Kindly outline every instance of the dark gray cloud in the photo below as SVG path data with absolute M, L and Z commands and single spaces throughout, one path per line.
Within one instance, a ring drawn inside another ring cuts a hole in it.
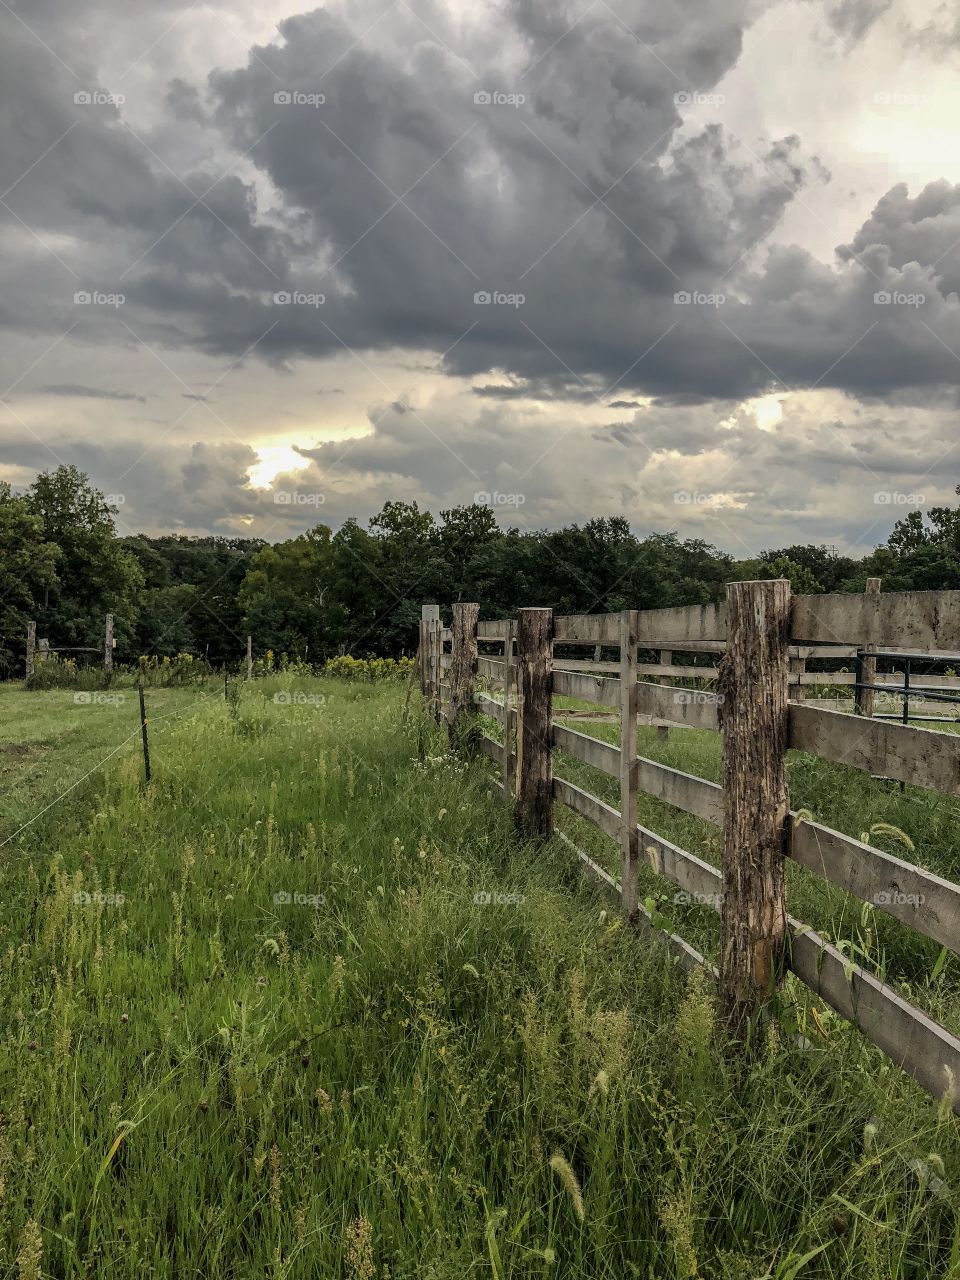
M 244 67 L 213 73 L 207 86 L 171 84 L 165 107 L 219 145 L 219 153 L 178 173 L 125 124 L 124 106 L 73 103 L 76 79 L 23 32 L 4 47 L 5 72 L 20 108 L 11 115 L 3 171 L 16 236 L 19 217 L 42 237 L 69 233 L 82 247 L 57 253 L 74 277 L 48 261 L 39 287 L 26 290 L 27 264 L 13 256 L 0 323 L 60 331 L 79 319 L 75 338 L 97 344 L 118 340 L 124 323 L 150 343 L 281 363 L 345 350 L 431 349 L 454 375 L 508 371 L 516 388 L 480 387 L 480 396 L 599 397 L 617 388 L 666 398 L 750 396 L 778 386 L 832 385 L 863 393 L 952 383 L 960 341 L 960 311 L 950 297 L 956 274 L 957 191 L 941 183 L 911 200 L 894 188 L 831 266 L 784 246 L 748 271 L 747 253 L 772 232 L 819 162 L 791 135 L 747 153 L 715 123 L 679 139 L 685 100 L 711 92 L 739 55 L 745 28 L 766 6 L 742 3 L 702 5 L 693 24 L 683 10 L 640 2 L 575 11 L 525 1 L 508 7 L 501 42 L 515 51 L 516 71 L 504 71 L 482 40 L 459 56 L 451 24 L 390 50 L 356 39 L 371 8 L 344 18 L 325 8 L 284 19 L 276 41 L 252 49 Z M 74 307 L 76 288 L 124 294 L 123 307 Z M 875 292 L 924 293 L 923 308 L 878 310 Z M 832 22 L 855 35 L 866 21 L 862 5 L 832 7 Z M 384 28 L 409 37 L 409 16 L 388 13 Z M 496 94 L 524 97 L 518 106 L 496 101 Z
M 10 420 L 0 457 L 23 466 L 50 464 L 52 450 L 88 466 L 107 491 L 127 494 L 122 517 L 152 527 L 291 530 L 316 513 L 333 523 L 399 494 L 442 506 L 484 490 L 526 495 L 519 517 L 535 526 L 600 511 L 732 523 L 723 545 L 771 534 L 771 516 L 848 544 L 866 527 L 857 496 L 899 474 L 911 478 L 950 447 L 933 422 L 952 422 L 960 357 L 960 185 L 892 186 L 869 215 L 835 228 L 836 257 L 824 261 L 781 234 L 814 183 L 829 188 L 828 170 L 804 139 L 803 118 L 770 138 L 721 126 L 712 107 L 756 22 L 778 23 L 784 0 L 705 0 L 695 6 L 624 0 L 597 5 L 511 0 L 498 12 L 364 1 L 281 16 L 277 31 L 218 45 L 212 74 L 197 51 L 207 6 L 163 2 L 144 13 L 142 31 L 113 0 L 86 12 L 61 0 L 37 0 L 29 16 L 35 35 L 7 15 L 0 63 L 9 109 L 0 116 L 0 307 L 2 386 L 16 386 L 36 359 L 49 396 L 155 403 L 155 390 L 117 371 L 171 365 L 175 406 L 154 437 L 114 417 L 116 443 L 89 444 L 89 422 L 78 412 L 42 446 Z M 315 500 L 283 505 L 246 482 L 256 451 L 227 436 L 238 429 L 220 379 L 256 364 L 278 390 L 246 436 L 265 440 L 274 422 L 296 423 L 307 470 L 274 482 Z M 742 403 L 755 396 L 810 388 L 839 393 L 823 423 L 793 414 L 791 430 L 761 431 Z M 888 0 L 829 0 L 820 12 L 847 46 L 882 28 Z M 369 406 L 370 437 L 308 448 L 328 418 L 340 434 L 355 403 Z M 186 441 L 179 411 L 207 385 L 215 406 L 190 408 L 221 443 Z M 724 487 L 724 504 L 677 512 L 669 495 L 685 486 Z M 452 408 L 437 389 L 436 369 L 476 381 Z M 849 518 L 821 517 L 834 477 L 847 486 Z M 346 365 L 369 376 L 369 393 L 358 399 Z M 447 415 L 415 393 L 422 378 Z M 65 349 L 84 358 L 54 372 Z
M 892 8 L 893 0 L 830 0 L 825 7 L 825 17 L 830 27 L 843 41 L 849 48 L 860 41 L 878 21 Z
M 39 389 L 44 393 L 57 396 L 122 401 L 136 401 L 146 404 L 146 396 L 126 392 L 87 386 L 80 384 L 46 384 Z

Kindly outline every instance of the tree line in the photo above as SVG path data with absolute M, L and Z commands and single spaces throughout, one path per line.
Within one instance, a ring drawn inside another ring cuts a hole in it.
M 798 592 L 861 592 L 868 577 L 882 576 L 885 590 L 960 588 L 960 506 L 913 510 L 897 523 L 887 541 L 859 560 L 814 543 L 765 550 L 752 560 L 738 560 L 700 539 L 682 539 L 672 532 L 636 537 L 624 517 L 600 517 L 552 531 L 499 528 L 492 509 L 479 505 L 454 507 L 434 515 L 414 502 L 388 501 L 366 526 L 351 518 L 335 532 L 322 523 L 296 537 L 271 545 L 260 539 L 211 536 L 119 536 L 113 519 L 118 512 L 75 466 L 40 474 L 23 494 L 0 482 L 0 676 L 22 673 L 26 624 L 33 619 L 52 646 L 101 646 L 105 613 L 114 614 L 118 662 L 190 653 L 214 664 L 240 662 L 250 632 L 258 649 L 316 662 L 344 653 L 398 656 L 415 648 L 421 603 L 478 600 L 483 618 L 506 616 L 521 606 L 549 606 L 561 614 L 717 602 L 728 580 L 787 576 Z

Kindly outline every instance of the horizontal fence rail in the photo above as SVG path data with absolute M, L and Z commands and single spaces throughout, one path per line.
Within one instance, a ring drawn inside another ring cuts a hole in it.
M 960 953 L 960 885 L 787 808 L 768 769 L 782 768 L 787 750 L 797 750 L 877 776 L 951 795 L 960 794 L 960 737 L 878 718 L 868 691 L 912 695 L 960 687 L 955 676 L 876 673 L 876 659 L 949 663 L 960 632 L 960 592 L 881 594 L 874 578 L 863 595 L 792 596 L 786 583 L 733 583 L 726 604 L 555 617 L 546 609 L 521 610 L 520 618 L 476 622 L 478 606 L 456 605 L 452 629 L 441 628 L 437 606 L 425 606 L 420 645 L 421 689 L 439 719 L 445 701 L 451 726 L 466 714 L 487 716 L 501 727 L 501 741 L 477 730 L 476 747 L 500 768 L 499 790 L 516 805 L 517 825 L 528 836 L 551 834 L 553 803 L 584 819 L 621 847 L 622 871 L 617 879 L 559 831 L 586 871 L 617 896 L 629 917 L 653 926 L 682 964 L 713 972 L 727 1017 L 744 1011 L 724 998 L 735 971 L 749 989 L 747 1006 L 759 1016 L 780 972 L 790 971 L 917 1082 L 960 1114 L 960 1041 L 833 943 L 787 913 L 783 875 L 784 858 L 951 950 Z M 716 969 L 685 940 L 662 929 L 637 897 L 637 870 L 642 864 L 721 916 L 720 962 Z M 725 777 L 721 785 L 638 755 L 637 726 L 645 724 L 721 733 Z M 725 831 L 724 868 L 738 879 L 636 821 L 636 796 L 641 792 Z M 620 783 L 620 808 L 553 772 L 553 753 L 586 764 Z M 805 686 L 854 686 L 858 715 L 824 709 L 801 701 Z M 594 738 L 568 722 L 593 718 L 620 723 L 616 743 Z M 771 870 L 760 885 L 740 879 L 738 859 L 766 859 Z M 745 938 L 748 950 L 738 955 L 734 939 L 746 910 L 766 923 Z M 857 670 L 807 671 L 807 660 L 852 660 Z M 598 708 L 588 712 L 553 704 L 556 697 Z M 593 658 L 565 656 L 591 645 Z M 751 729 L 753 707 L 767 708 Z

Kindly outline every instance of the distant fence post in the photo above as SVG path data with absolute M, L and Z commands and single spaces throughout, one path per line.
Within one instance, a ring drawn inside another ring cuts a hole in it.
M 503 765 L 504 795 L 508 798 L 515 793 L 516 776 L 516 745 L 514 732 L 517 723 L 516 690 L 517 663 L 515 650 L 516 636 L 516 620 L 508 620 L 504 648 L 504 690 Z
M 35 668 L 36 634 L 37 625 L 35 621 L 28 621 L 27 626 L 26 656 L 25 678 L 28 683 L 33 676 Z
M 440 606 L 436 604 L 422 605 L 421 615 L 424 634 L 424 643 L 423 692 L 430 706 L 431 714 L 439 723 L 440 717 L 441 689 L 441 654 L 442 650 L 440 612 Z
M 636 610 L 626 610 L 620 613 L 619 625 L 620 653 L 620 696 L 621 700 L 620 787 L 622 873 L 621 878 L 621 904 L 628 918 L 633 919 L 637 912 L 637 892 L 639 845 L 637 826 L 637 784 L 638 672 L 637 637 L 638 629 L 638 615 Z
M 790 656 L 789 660 L 790 682 L 790 699 L 795 702 L 802 702 L 804 698 L 804 689 L 802 678 L 806 671 L 806 659 L 799 653 L 795 656 Z
M 247 641 L 246 672 L 246 678 L 248 681 L 253 679 L 253 661 L 252 636 L 248 634 Z
M 104 651 L 104 668 L 105 678 L 108 684 L 112 677 L 113 667 L 114 618 L 113 613 L 107 613 L 105 620 Z
M 420 691 L 422 696 L 426 697 L 427 691 L 427 675 L 428 671 L 427 660 L 427 623 L 422 617 L 419 624 L 419 641 L 417 655 L 417 659 Z
M 451 744 L 469 751 L 476 729 L 476 704 L 474 699 L 478 669 L 477 627 L 480 607 L 478 603 L 457 603 L 453 605 L 450 703 L 448 717 L 448 731 Z
M 784 855 L 789 806 L 786 772 L 789 683 L 788 671 L 791 588 L 788 580 L 735 582 L 727 585 L 728 639 L 720 674 L 721 718 L 723 737 L 723 898 L 721 916 L 719 987 L 721 1010 L 734 1037 L 743 1038 L 751 1019 L 778 986 L 783 971 L 786 930 Z
M 551 609 L 524 608 L 519 610 L 516 633 L 519 686 L 519 706 L 517 759 L 518 773 L 515 821 L 519 832 L 526 837 L 544 837 L 552 834 L 552 757 L 551 753 L 552 683 L 552 645 L 553 617 Z
M 875 685 L 877 681 L 877 658 L 870 656 L 870 651 L 877 646 L 865 646 L 865 650 L 859 665 L 859 678 L 863 685 Z M 860 688 L 858 692 L 860 714 L 867 717 L 874 717 L 876 704 L 876 690 L 872 688 Z M 879 596 L 881 588 L 881 578 L 867 578 L 865 588 L 865 595 Z

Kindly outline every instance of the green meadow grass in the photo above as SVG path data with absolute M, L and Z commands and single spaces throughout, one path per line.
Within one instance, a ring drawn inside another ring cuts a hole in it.
M 628 929 L 560 842 L 521 843 L 486 762 L 450 757 L 444 734 L 415 707 L 402 722 L 403 687 L 275 678 L 242 687 L 234 708 L 215 690 L 151 691 L 153 782 L 145 788 L 136 736 L 95 769 L 137 724 L 133 705 L 93 707 L 0 687 L 5 765 L 0 868 L 0 1275 L 15 1277 L 190 1277 L 433 1280 L 536 1277 L 675 1280 L 955 1280 L 960 1276 L 960 1145 L 957 1122 L 838 1025 L 804 1049 L 776 1026 L 762 1055 L 750 1061 L 725 1053 L 705 987 L 678 970 L 647 932 Z M 676 734 L 661 750 L 710 777 L 708 745 L 685 746 Z M 86 779 L 24 828 L 23 824 L 81 777 Z M 829 803 L 848 803 L 839 784 Z

